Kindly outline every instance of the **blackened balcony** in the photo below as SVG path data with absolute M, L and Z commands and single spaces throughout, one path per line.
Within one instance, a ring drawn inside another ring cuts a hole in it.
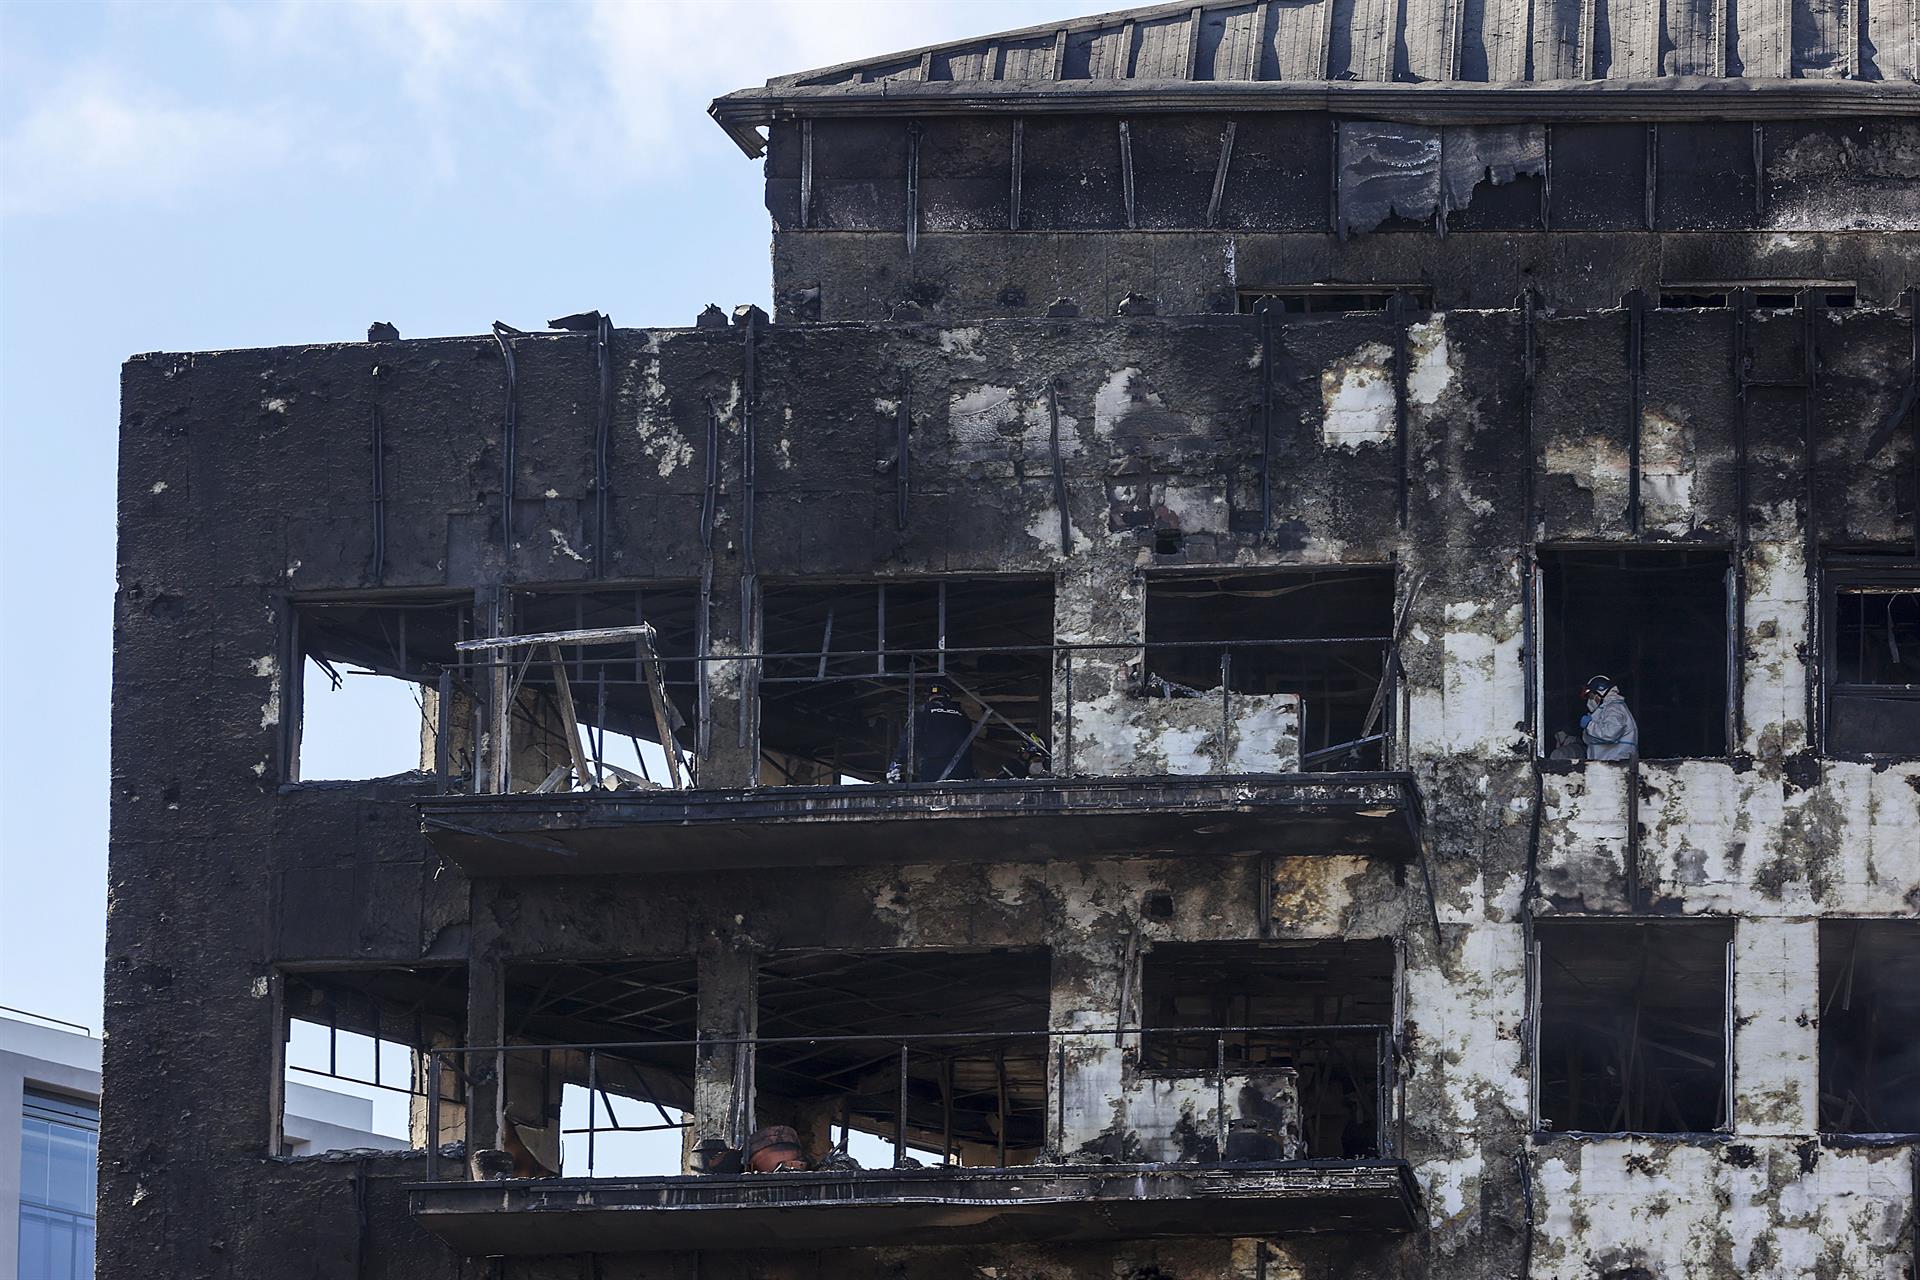
M 773 867 L 1215 855 L 1362 855 L 1405 861 L 1419 854 L 1419 802 L 1410 773 L 1394 769 L 1397 691 L 1388 635 L 1150 642 L 946 644 L 946 592 L 938 593 L 937 645 L 918 649 L 846 647 L 846 623 L 820 618 L 818 649 L 665 656 L 647 625 L 466 641 L 460 648 L 495 654 L 487 722 L 494 726 L 474 781 L 421 801 L 423 827 L 434 848 L 473 874 L 490 876 L 672 872 Z M 707 787 L 700 779 L 719 736 L 751 742 L 755 786 Z M 745 723 L 716 729 L 711 704 L 715 689 L 739 690 Z M 621 737 L 633 745 L 624 764 L 610 759 Z
M 515 1153 L 451 1146 L 433 1154 L 427 1181 L 408 1188 L 415 1222 L 469 1256 L 596 1252 L 809 1248 L 1408 1231 L 1419 1221 L 1419 1192 L 1398 1147 L 1400 1097 L 1395 1039 L 1386 1024 L 1039 1031 L 737 1038 L 588 1045 L 525 1045 L 437 1051 L 429 1080 L 503 1078 L 520 1108 L 498 1118 Z M 706 1140 L 656 1148 L 652 1168 L 630 1168 L 608 1155 L 613 1137 L 667 1126 L 633 1122 L 681 1098 L 721 1099 L 726 1120 L 682 1120 Z M 774 1169 L 747 1132 L 756 1111 L 798 1124 Z M 591 1103 L 563 1128 L 561 1094 L 585 1088 Z M 758 1081 L 754 1102 L 733 1091 L 742 1079 Z M 681 1172 L 682 1151 L 711 1172 Z M 429 1098 L 430 1124 L 444 1104 Z
M 1054 778 L 857 787 L 832 786 L 439 797 L 421 801 L 423 820 L 432 845 L 471 874 L 490 876 L 631 873 L 912 862 L 1041 861 L 1056 858 L 1246 854 L 1358 854 L 1405 860 L 1417 854 L 1415 786 L 1407 773 L 1361 773 L 1129 778 Z

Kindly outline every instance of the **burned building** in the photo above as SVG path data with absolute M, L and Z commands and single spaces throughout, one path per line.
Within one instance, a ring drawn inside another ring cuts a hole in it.
M 1920 382 L 1920 109 L 1911 5 L 1399 6 L 1245 0 L 1142 9 L 790 76 L 716 101 L 712 115 L 767 171 L 776 307 L 631 329 L 592 312 L 535 332 L 136 357 L 124 366 L 101 1235 L 103 1276 L 614 1277 L 1912 1277 L 1920 1041 Z M 376 1084 L 404 1102 L 411 1151 L 291 1153 L 281 1119 L 293 1069 Z M 398 701 L 397 731 L 347 725 L 365 773 L 312 763 L 337 687 Z M 1639 723 L 1625 761 L 1584 759 L 1581 691 L 1597 672 L 1617 681 Z

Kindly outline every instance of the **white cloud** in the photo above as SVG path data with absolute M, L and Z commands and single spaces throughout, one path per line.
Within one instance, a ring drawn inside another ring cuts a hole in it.
M 496 0 L 284 0 L 164 11 L 198 56 L 161 62 L 134 40 L 80 67 L 36 67 L 42 89 L 0 121 L 0 211 L 47 213 L 99 203 L 176 203 L 210 188 L 239 188 L 271 174 L 383 174 L 391 182 L 445 183 L 465 175 L 501 172 L 556 188 L 583 189 L 652 181 L 683 172 L 694 154 L 724 159 L 732 145 L 704 116 L 710 99 L 781 74 L 1097 9 L 1097 0 L 925 0 L 568 0 L 537 4 Z
M 0 134 L 0 209 L 10 214 L 54 211 L 97 202 L 168 202 L 212 178 L 230 179 L 277 164 L 289 153 L 292 133 L 273 113 L 186 104 L 138 89 L 95 70 L 73 73 L 41 95 Z

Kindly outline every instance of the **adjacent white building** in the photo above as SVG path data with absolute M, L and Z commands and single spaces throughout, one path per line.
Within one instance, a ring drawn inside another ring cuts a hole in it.
M 0 1015 L 0 1280 L 88 1280 L 93 1274 L 96 1170 L 99 1123 L 101 1041 L 81 1028 Z M 360 1148 L 404 1149 L 406 1141 L 373 1132 L 373 1105 L 370 1100 L 290 1082 L 286 1090 L 285 1125 L 287 1153 Z

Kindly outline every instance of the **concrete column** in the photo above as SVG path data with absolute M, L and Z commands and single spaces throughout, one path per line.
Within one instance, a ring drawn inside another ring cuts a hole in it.
M 483 884 L 474 886 L 470 914 L 472 925 L 468 969 L 466 1045 L 472 1046 L 502 1045 L 505 1034 L 505 967 L 489 892 Z M 501 1147 L 500 1119 L 504 1107 L 502 1054 L 468 1054 L 466 1061 L 469 1076 L 467 1146 L 468 1153 Z
M 755 1125 L 752 1045 L 736 1042 L 757 1034 L 757 956 L 751 950 L 737 949 L 721 939 L 702 948 L 698 956 L 698 984 L 697 1029 L 704 1042 L 696 1053 L 691 1137 L 695 1143 L 713 1137 L 732 1147 L 742 1148 Z
M 1810 919 L 1742 918 L 1736 922 L 1733 965 L 1735 1131 L 1742 1136 L 1810 1135 L 1816 1132 L 1818 1097 L 1818 921 Z
M 1050 1037 L 1046 1051 L 1048 1091 L 1047 1149 L 1063 1161 L 1103 1154 L 1118 1158 L 1128 1122 L 1124 1106 L 1114 1105 L 1124 1099 L 1125 1044 L 1117 1043 L 1113 1032 L 1120 1019 L 1120 942 L 1109 933 L 1056 937 L 1052 944 L 1049 1028 L 1078 1034 Z M 1137 1036 L 1127 1035 L 1126 1043 L 1137 1042 Z

